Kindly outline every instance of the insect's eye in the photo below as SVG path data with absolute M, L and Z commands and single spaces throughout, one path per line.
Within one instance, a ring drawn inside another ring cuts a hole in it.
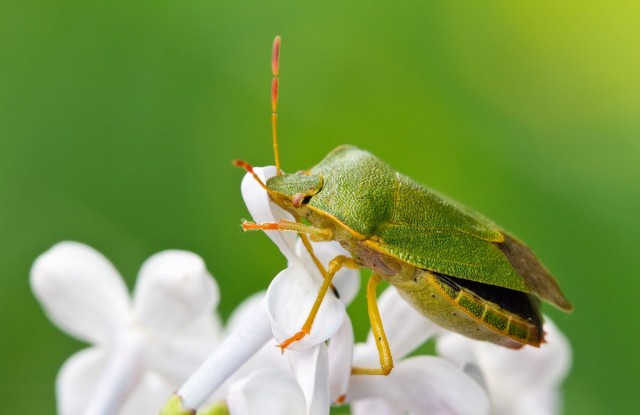
M 312 195 L 305 193 L 298 193 L 296 194 L 295 194 L 292 200 L 292 204 L 294 208 L 299 208 L 304 204 L 308 204 L 311 199 Z

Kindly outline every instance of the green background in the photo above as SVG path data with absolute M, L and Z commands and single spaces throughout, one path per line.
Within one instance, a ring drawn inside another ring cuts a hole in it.
M 112 260 L 132 287 L 138 268 L 149 255 L 169 247 L 192 250 L 203 256 L 222 289 L 221 313 L 225 316 L 249 293 L 265 288 L 286 262 L 264 235 L 240 233 L 240 219 L 248 216 L 238 189 L 243 173 L 230 162 L 239 157 L 258 165 L 272 164 L 270 133 L 270 49 L 274 34 L 283 35 L 280 114 L 281 160 L 287 172 L 312 166 L 337 144 L 351 143 L 374 152 L 398 170 L 486 214 L 530 244 L 558 278 L 576 310 L 569 315 L 545 308 L 572 341 L 575 365 L 565 385 L 566 414 L 636 413 L 640 359 L 635 349 L 640 338 L 638 329 L 640 170 L 640 8 L 636 2 L 447 2 L 405 1 L 400 7 L 389 2 L 315 2 L 117 1 L 103 2 L 11 0 L 0 3 L 0 391 L 4 407 L 27 413 L 53 413 L 55 375 L 63 360 L 84 346 L 50 324 L 30 292 L 28 277 L 32 260 L 60 240 L 78 240 L 93 246 Z M 368 328 L 361 300 L 350 309 L 360 338 Z

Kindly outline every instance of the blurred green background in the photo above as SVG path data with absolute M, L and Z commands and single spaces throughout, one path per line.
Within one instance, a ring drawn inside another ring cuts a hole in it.
M 270 49 L 274 34 L 282 34 L 280 122 L 281 159 L 288 172 L 310 167 L 338 144 L 349 143 L 371 150 L 398 170 L 486 214 L 530 244 L 557 277 L 576 310 L 568 315 L 545 308 L 573 343 L 574 367 L 564 389 L 567 414 L 637 413 L 640 358 L 634 349 L 640 339 L 637 320 L 639 279 L 640 212 L 640 8 L 637 2 L 449 2 L 407 1 L 400 6 L 387 2 L 308 2 L 122 1 L 100 2 L 11 0 L 0 3 L 0 390 L 5 408 L 19 408 L 22 413 L 53 413 L 55 375 L 63 360 L 84 346 L 50 324 L 29 290 L 28 277 L 32 260 L 60 240 L 78 240 L 93 246 L 113 261 L 132 287 L 139 267 L 149 255 L 167 248 L 189 249 L 203 256 L 222 289 L 221 313 L 226 317 L 247 294 L 264 288 L 286 262 L 264 235 L 240 233 L 240 219 L 248 216 L 238 189 L 243 173 L 230 164 L 235 157 L 260 165 L 273 164 L 270 137 Z M 361 301 L 351 311 L 360 338 L 369 329 Z

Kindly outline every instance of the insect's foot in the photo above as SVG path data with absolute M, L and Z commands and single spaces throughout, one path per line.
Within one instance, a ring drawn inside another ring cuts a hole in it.
M 300 340 L 310 333 L 304 330 L 300 330 L 300 331 L 296 333 L 292 336 L 284 341 L 277 346 L 282 350 L 282 354 L 286 348 L 293 343 Z

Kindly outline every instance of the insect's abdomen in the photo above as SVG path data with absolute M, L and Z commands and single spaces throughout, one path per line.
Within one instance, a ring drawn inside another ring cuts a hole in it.
M 495 298 L 490 300 L 463 286 L 467 281 L 416 269 L 412 279 L 394 284 L 404 299 L 424 315 L 439 325 L 447 329 L 475 339 L 487 341 L 511 348 L 517 349 L 525 345 L 539 346 L 543 339 L 541 326 L 542 322 L 538 309 L 538 301 L 534 296 L 510 290 L 503 300 Z M 500 287 L 487 286 L 486 292 L 499 293 Z

